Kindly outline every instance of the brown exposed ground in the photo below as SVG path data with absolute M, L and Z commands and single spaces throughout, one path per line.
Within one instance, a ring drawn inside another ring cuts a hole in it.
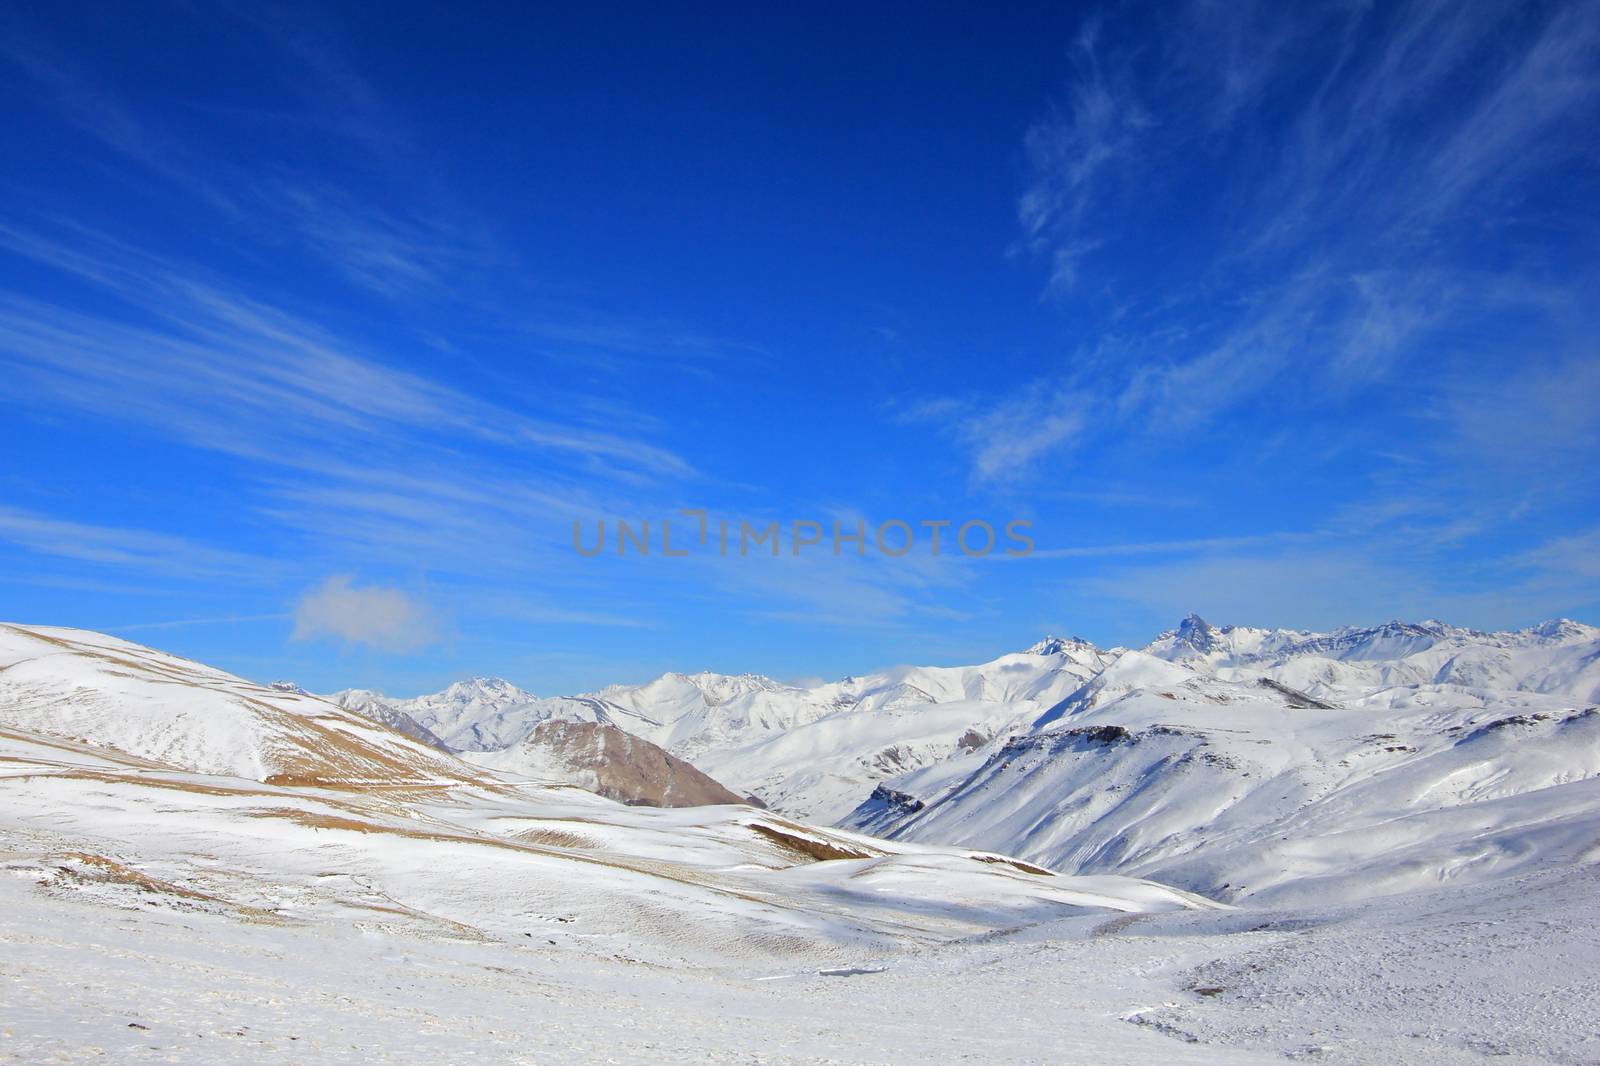
M 985 853 L 973 853 L 968 856 L 975 860 L 986 863 L 1004 865 L 1014 868 L 1022 872 L 1042 876 L 1052 877 L 1056 875 L 1053 871 L 1024 861 L 1005 856 Z
M 111 885 L 132 889 L 151 903 L 163 901 L 175 906 L 198 905 L 214 907 L 249 921 L 276 923 L 282 920 L 272 912 L 236 903 L 217 896 L 149 876 L 124 864 L 101 855 L 82 852 L 65 852 L 54 863 L 54 874 L 49 884 L 58 888 L 92 884 Z
M 798 857 L 800 861 L 827 861 L 845 859 L 861 859 L 882 856 L 884 852 L 855 847 L 836 840 L 826 840 L 801 832 L 790 832 L 780 824 L 768 821 L 749 822 L 749 828 L 779 845 L 781 849 Z
M 574 773 L 594 775 L 593 792 L 628 804 L 667 807 L 680 807 L 721 804 L 743 804 L 745 800 L 691 765 L 654 744 L 611 725 L 550 719 L 537 725 L 522 744 L 548 753 Z

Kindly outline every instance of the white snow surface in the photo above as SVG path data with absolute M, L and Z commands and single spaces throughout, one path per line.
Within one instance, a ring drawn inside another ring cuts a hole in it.
M 1073 691 L 1115 657 L 1080 640 L 1051 637 L 1023 652 L 971 667 L 903 667 L 808 687 L 791 686 L 756 674 L 668 673 L 642 685 L 615 685 L 581 696 L 540 698 L 503 680 L 480 679 L 459 683 L 435 695 L 399 700 L 351 689 L 328 698 L 355 708 L 376 700 L 408 714 L 459 751 L 501 751 L 514 746 L 549 717 L 609 723 L 663 747 L 737 792 L 756 796 L 769 806 L 798 818 L 831 823 L 846 816 L 882 780 L 934 762 L 1022 725 Z
M 1432 622 L 1317 634 L 1212 626 L 1192 617 L 1141 652 L 1128 651 L 1074 693 L 1016 733 L 888 781 L 841 824 L 904 839 L 988 847 L 1069 872 L 1119 872 L 1151 877 L 1233 902 L 1248 898 L 1266 902 L 1347 900 L 1593 861 L 1600 856 L 1600 709 L 1595 709 L 1600 629 L 1561 621 L 1514 633 L 1481 633 Z
M 171 768 L 254 779 L 315 779 L 324 784 L 471 779 L 476 773 L 457 760 L 356 713 L 290 688 L 257 685 L 207 666 L 101 634 L 81 630 L 0 624 L 0 727 L 20 729 L 101 746 Z
M 992 830 L 1097 855 L 1101 870 L 1163 868 L 1194 884 L 1227 879 L 1234 908 L 1143 877 L 1057 875 L 983 848 L 885 840 L 737 805 L 669 810 L 621 806 L 579 789 L 503 779 L 318 700 L 260 686 L 148 649 L 81 631 L 6 626 L 0 642 L 0 1062 L 567 1063 L 1252 1063 L 1304 1058 L 1350 1063 L 1600 1062 L 1600 933 L 1592 917 L 1597 889 L 1593 719 L 1555 690 L 1474 690 L 1450 681 L 1382 688 L 1349 705 L 1262 686 L 1237 663 L 1171 661 L 1157 651 L 1110 656 L 1020 731 L 931 763 L 889 784 L 958 780 L 948 810 L 980 811 Z M 911 730 L 891 690 L 905 681 L 968 715 L 1066 685 L 1045 653 L 962 672 L 901 671 L 848 691 L 883 699 L 858 714 Z M 1515 676 L 1551 679 L 1571 665 L 1545 669 L 1511 647 Z M 1542 646 L 1552 661 L 1584 637 Z M 1376 739 L 1349 746 L 1355 719 Z M 986 674 L 1000 699 L 970 689 Z
M 1196 837 L 1230 796 L 1227 822 L 1243 834 L 1246 820 L 1263 841 L 1281 834 L 1295 809 L 1395 765 L 1421 796 L 1392 810 L 1365 811 L 1374 820 L 1422 813 L 1454 793 L 1425 779 L 1451 762 L 1441 751 L 1485 724 L 1521 714 L 1534 715 L 1535 745 L 1559 746 L 1588 727 L 1549 724 L 1600 701 L 1600 629 L 1561 619 L 1511 633 L 1486 633 L 1433 621 L 1344 628 L 1328 633 L 1209 624 L 1193 615 L 1140 651 L 1102 650 L 1080 639 L 1048 637 L 1024 651 L 968 667 L 900 667 L 824 684 L 798 687 L 753 674 L 670 673 L 642 685 L 614 685 L 583 696 L 539 698 L 506 682 L 479 679 L 418 700 L 393 702 L 455 747 L 472 752 L 506 750 L 547 717 L 608 722 L 663 747 L 738 793 L 754 795 L 773 809 L 804 820 L 864 827 L 905 838 L 1008 850 L 1061 869 L 1166 871 L 1159 862 L 1196 847 Z M 1046 734 L 1101 725 L 1179 729 L 1190 739 L 1143 738 L 1136 757 L 1119 747 L 1066 751 Z M 1507 790 L 1526 791 L 1597 772 L 1581 741 L 1547 777 L 1526 776 L 1498 763 L 1485 773 L 1509 772 Z M 1266 890 L 1265 882 L 1207 881 L 1195 870 L 1195 887 L 1227 893 Z M 1126 803 L 1096 785 L 1102 774 L 1121 775 Z M 1000 774 L 996 767 L 1026 748 L 1026 757 Z M 895 797 L 939 811 L 895 808 Z M 1157 832 L 1176 838 L 1164 846 L 1144 839 Z M 1362 793 L 1371 802 L 1386 802 L 1391 791 Z M 1267 878 L 1274 883 L 1298 875 L 1299 867 Z M 1217 848 L 1220 834 L 1210 833 L 1204 847 Z M 1158 817 L 1145 809 L 1162 795 Z M 1423 864 L 1436 873 L 1443 856 Z

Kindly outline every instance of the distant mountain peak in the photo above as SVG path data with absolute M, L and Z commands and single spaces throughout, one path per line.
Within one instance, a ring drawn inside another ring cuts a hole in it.
M 1217 629 L 1196 613 L 1190 613 L 1180 622 L 1175 634 L 1177 643 L 1185 644 L 1203 654 L 1211 652 L 1217 645 Z
M 453 683 L 435 697 L 457 702 L 476 701 L 495 703 L 515 702 L 534 698 L 532 694 L 503 678 L 479 676 Z
M 1531 635 L 1549 642 L 1558 642 L 1581 639 L 1594 639 L 1600 636 L 1600 629 L 1565 618 L 1558 618 L 1543 622 L 1528 628 L 1527 632 Z
M 465 680 L 456 682 L 447 687 L 454 689 L 474 689 L 496 691 L 504 691 L 518 688 L 513 683 L 503 678 L 482 676 L 476 676 Z
M 1048 634 L 1045 638 L 1025 649 L 1024 654 L 1041 655 L 1054 655 L 1094 647 L 1091 643 L 1078 636 L 1060 637 Z

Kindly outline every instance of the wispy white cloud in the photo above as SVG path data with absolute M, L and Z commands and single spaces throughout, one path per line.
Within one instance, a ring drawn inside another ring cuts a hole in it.
M 1425 495 L 1415 486 L 1412 494 L 1364 501 L 1337 509 L 1311 528 L 1244 535 L 1127 542 L 1039 550 L 1011 564 L 1067 559 L 1105 560 L 1098 572 L 1069 584 L 1067 598 L 1138 608 L 1154 625 L 1194 610 L 1218 621 L 1317 628 L 1367 621 L 1442 616 L 1468 624 L 1503 624 L 1507 618 L 1542 619 L 1593 601 L 1600 588 L 1582 588 L 1569 579 L 1561 589 L 1547 579 L 1553 566 L 1583 550 L 1583 537 L 1554 544 L 1546 556 L 1479 557 L 1471 568 L 1463 567 L 1452 553 L 1494 519 L 1486 508 L 1474 509 L 1451 497 Z
M 256 580 L 268 578 L 282 567 L 272 560 L 210 546 L 170 534 L 63 520 L 16 508 L 0 507 L 0 538 L 39 554 L 125 568 L 141 572 L 197 581 L 225 577 Z
M 184 619 L 117 626 L 108 628 L 108 632 L 119 633 L 179 628 L 202 627 L 268 621 L 277 621 L 286 620 L 295 616 L 287 612 Z
M 97 287 L 105 296 L 92 311 L 20 296 L 0 296 L 0 371 L 8 380 L 7 406 L 19 417 L 82 412 L 229 458 L 240 480 L 230 521 L 256 522 L 275 533 L 273 553 L 386 571 L 540 586 L 526 598 L 549 618 L 587 625 L 625 625 L 627 615 L 591 607 L 609 575 L 572 566 L 567 538 L 573 518 L 592 513 L 639 514 L 668 509 L 685 483 L 704 481 L 680 453 L 645 438 L 663 424 L 555 397 L 503 405 L 384 361 L 306 316 L 79 227 L 67 238 L 0 226 L 0 246 Z M 32 548 L 145 573 L 248 572 L 252 561 L 208 553 L 184 541 L 113 539 L 53 516 L 34 515 L 0 529 L 0 537 L 26 538 Z M 510 611 L 508 602 L 464 586 L 463 611 Z
M 1591 596 L 1600 582 L 1600 526 L 1579 533 L 1550 539 L 1518 557 L 1515 561 L 1533 571 L 1533 581 L 1543 584 L 1554 584 L 1575 592 L 1578 585 L 1588 585 Z
M 22 32 L 14 22 L 0 38 L 0 59 L 8 62 L 26 75 L 35 93 L 50 101 L 67 121 L 108 149 L 134 159 L 160 176 L 182 184 L 198 193 L 210 207 L 236 218 L 240 213 L 237 201 L 209 176 L 191 148 L 181 139 L 144 120 L 110 86 L 40 38 Z
M 1035 252 L 1048 251 L 1052 261 L 1051 286 L 1064 290 L 1073 287 L 1080 260 L 1102 242 L 1083 235 L 1083 224 L 1101 184 L 1134 152 L 1141 134 L 1154 122 L 1141 104 L 1124 68 L 1108 70 L 1099 45 L 1099 25 L 1091 23 L 1083 30 L 1070 51 L 1074 74 L 1064 102 L 1028 131 L 1023 142 L 1033 177 L 1016 206 L 1025 247 Z
M 1557 485 L 1595 478 L 1592 459 L 1600 450 L 1600 342 L 1586 341 L 1580 351 L 1563 357 L 1529 353 L 1520 372 L 1498 380 L 1452 382 L 1438 401 L 1438 414 L 1477 469 L 1511 473 L 1524 479 L 1533 472 Z
M 1592 150 L 1586 136 L 1593 127 L 1594 108 L 1600 101 L 1600 66 L 1594 57 L 1600 49 L 1600 10 L 1592 3 L 1577 2 L 1558 8 L 1527 48 L 1511 56 L 1499 78 L 1442 145 L 1426 159 L 1425 168 L 1430 180 L 1427 199 L 1418 201 L 1437 214 L 1479 189 L 1497 190 L 1531 170 L 1557 164 Z M 1486 35 L 1496 34 L 1499 28 L 1491 22 L 1481 28 Z
M 254 189 L 261 203 L 287 219 L 306 244 L 355 283 L 384 297 L 413 298 L 450 292 L 454 278 L 470 264 L 490 258 L 487 238 L 457 222 L 403 216 L 374 204 L 360 202 L 333 189 L 309 183 L 258 182 Z
M 1200 553 L 1230 551 L 1239 549 L 1317 539 L 1322 534 L 1298 532 L 1279 532 L 1264 534 L 1229 537 L 1197 538 L 1160 541 L 1135 541 L 1084 546 L 1038 549 L 1026 556 L 1016 557 L 1019 561 L 1028 559 L 1101 558 L 1129 556 L 1181 554 L 1190 555 Z
M 1385 386 L 1415 392 L 1419 411 L 1464 380 L 1498 390 L 1504 382 L 1455 356 L 1462 334 L 1498 317 L 1548 325 L 1550 305 L 1571 299 L 1594 279 L 1549 271 L 1539 260 L 1474 269 L 1485 227 L 1513 225 L 1506 196 L 1594 147 L 1587 130 L 1600 97 L 1600 11 L 1591 4 L 1455 5 L 1416 0 L 1392 5 L 1187 4 L 1172 14 L 1162 35 L 1123 33 L 1120 11 L 1091 19 L 1073 44 L 1061 99 L 1025 136 L 1029 176 L 1017 202 L 1021 244 L 1043 260 L 1052 292 L 1070 289 L 1074 329 L 1121 356 L 1088 362 L 1071 353 L 1060 368 L 960 411 L 975 478 L 987 481 L 998 469 L 1041 470 L 1049 457 L 1116 436 L 1185 433 L 1268 397 L 1281 415 L 1318 410 Z M 1174 226 L 1187 237 L 1172 263 L 1131 260 L 1129 251 Z M 1201 190 L 1185 188 L 1180 174 L 1205 178 Z M 1522 353 L 1502 353 L 1498 366 L 1524 360 Z M 1088 410 L 1097 417 L 1075 425 L 1073 415 Z
M 411 209 L 402 211 L 287 170 L 281 161 L 232 160 L 174 127 L 167 117 L 146 113 L 102 76 L 55 48 L 42 36 L 17 27 L 0 46 L 0 58 L 22 72 L 34 94 L 103 148 L 134 161 L 152 173 L 195 194 L 234 230 L 262 243 L 283 245 L 286 234 L 356 285 L 382 296 L 410 300 L 458 295 L 452 281 L 469 267 L 495 258 L 484 227 L 458 206 L 415 192 L 419 184 L 402 178 L 420 169 L 408 150 L 410 136 L 371 83 L 345 61 L 329 35 L 311 26 L 303 16 L 291 22 L 264 9 L 237 9 L 232 27 L 225 18 L 212 26 L 213 32 L 242 31 L 262 52 L 277 53 L 287 84 L 306 101 L 299 122 L 322 127 L 353 147 L 353 155 L 368 160 L 376 150 L 385 169 L 413 188 Z M 260 121 L 260 116 L 232 116 L 236 122 Z M 195 100 L 190 105 L 204 109 L 210 102 Z
M 155 326 L 16 297 L 0 299 L 0 355 L 22 382 L 57 402 L 148 423 L 201 445 L 282 460 L 287 445 L 323 444 L 335 434 L 357 432 L 394 441 L 417 434 L 455 432 L 495 444 L 543 449 L 652 476 L 692 476 L 688 462 L 664 448 L 600 428 L 515 413 L 419 375 L 380 362 L 306 319 L 183 272 L 180 268 L 79 231 L 74 247 L 32 231 L 0 226 L 0 245 L 102 286 L 161 324 Z
M 930 424 L 970 452 L 974 480 L 981 484 L 1015 481 L 1030 473 L 1039 459 L 1074 440 L 1090 426 L 1092 397 L 1070 387 L 1040 381 L 999 400 L 948 397 L 924 400 L 900 409 L 896 416 L 902 421 Z
M 1127 563 L 1072 583 L 1068 596 L 1135 608 L 1153 619 L 1172 619 L 1194 610 L 1218 622 L 1324 629 L 1352 623 L 1439 617 L 1461 624 L 1493 628 L 1527 624 L 1590 610 L 1600 597 L 1600 528 L 1549 538 L 1532 549 L 1439 564 L 1454 546 L 1426 531 L 1398 527 L 1357 536 L 1351 528 L 1325 530 L 1315 535 L 1195 543 L 1177 558 Z

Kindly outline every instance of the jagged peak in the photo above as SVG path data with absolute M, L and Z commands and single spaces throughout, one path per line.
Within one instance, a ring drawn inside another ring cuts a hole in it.
M 1158 639 L 1169 639 L 1175 644 L 1184 645 L 1198 653 L 1204 654 L 1213 651 L 1216 647 L 1219 633 L 1228 633 L 1234 627 L 1225 627 L 1220 631 L 1197 613 L 1191 612 L 1182 619 L 1176 629 Z
M 1023 654 L 1042 655 L 1053 655 L 1081 649 L 1094 649 L 1094 644 L 1078 636 L 1060 637 L 1050 634 L 1024 650 Z
M 1600 629 L 1574 620 L 1562 617 L 1553 619 L 1528 627 L 1524 632 L 1545 640 L 1555 641 L 1576 638 L 1592 639 L 1600 636 Z
M 442 694 L 458 694 L 481 693 L 504 694 L 511 693 L 528 694 L 518 686 L 506 679 L 495 677 L 476 676 L 465 680 L 454 682 L 445 689 Z

